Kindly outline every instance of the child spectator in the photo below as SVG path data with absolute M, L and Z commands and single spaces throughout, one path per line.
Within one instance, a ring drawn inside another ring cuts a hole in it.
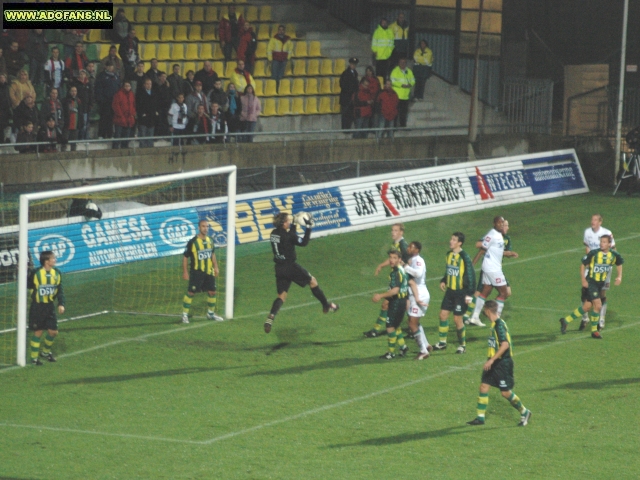
M 192 144 L 196 145 L 209 143 L 211 138 L 209 135 L 212 133 L 212 128 L 211 119 L 205 110 L 205 106 L 202 104 L 198 104 L 196 113 L 189 121 L 187 129 L 189 134 L 198 135 L 208 135 L 205 137 L 199 136 L 192 139 Z
M 254 132 L 256 128 L 258 118 L 261 112 L 261 104 L 255 93 L 254 89 L 252 85 L 247 85 L 241 98 L 241 110 L 240 119 L 242 126 L 242 131 L 248 133 Z M 253 143 L 253 135 L 245 135 L 242 142 Z

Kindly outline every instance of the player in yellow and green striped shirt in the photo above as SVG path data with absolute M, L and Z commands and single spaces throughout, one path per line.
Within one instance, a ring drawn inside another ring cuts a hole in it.
M 615 264 L 617 271 L 617 276 L 614 283 L 617 286 L 621 284 L 622 278 L 622 265 L 624 261 L 621 255 L 616 251 L 611 249 L 613 238 L 609 235 L 603 235 L 600 239 L 600 248 L 589 251 L 589 253 L 582 258 L 581 273 L 583 292 L 586 288 L 586 297 L 583 305 L 567 316 L 560 319 L 561 333 L 566 333 L 568 323 L 582 316 L 586 312 L 590 311 L 589 316 L 591 324 L 591 337 L 597 339 L 602 339 L 598 326 L 602 305 L 601 294 L 609 274 Z M 585 278 L 585 268 L 588 272 Z
M 199 233 L 188 242 L 183 257 L 183 279 L 189 281 L 188 290 L 183 299 L 183 308 L 182 323 L 189 323 L 189 313 L 193 298 L 199 292 L 207 292 L 207 319 L 221 321 L 225 320 L 215 313 L 217 300 L 216 295 L 216 277 L 220 274 L 215 253 L 214 241 L 208 235 L 209 226 L 207 220 L 200 220 L 198 227 Z M 190 262 L 190 270 L 187 269 Z
M 54 340 L 58 334 L 57 317 L 54 303 L 57 299 L 58 305 L 57 312 L 62 315 L 65 310 L 65 300 L 62 283 L 61 273 L 55 266 L 57 260 L 53 251 L 43 251 L 40 255 L 41 268 L 33 271 L 28 278 L 27 288 L 32 290 L 32 300 L 29 315 L 29 327 L 33 332 L 33 336 L 30 340 L 30 355 L 32 364 L 39 366 L 43 364 L 37 356 L 46 357 L 51 363 L 56 361 L 51 351 Z M 45 329 L 47 330 L 42 350 L 40 352 L 41 338 Z

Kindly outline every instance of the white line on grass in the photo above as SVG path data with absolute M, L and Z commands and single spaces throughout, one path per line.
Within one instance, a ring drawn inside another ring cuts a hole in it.
M 395 386 L 343 401 L 315 408 L 301 413 L 226 434 L 206 440 L 200 441 L 148 436 L 143 436 L 128 434 L 123 434 L 74 429 L 4 423 L 0 423 L 0 427 L 35 429 L 73 433 L 107 436 L 165 442 L 201 445 L 208 445 L 280 424 L 285 423 L 369 399 L 422 383 L 452 373 L 479 368 L 487 361 L 483 359 L 465 366 L 452 366 L 438 373 L 430 375 Z M 550 343 L 517 352 L 517 356 L 533 353 L 555 346 L 562 346 L 568 343 L 591 338 L 585 335 L 581 335 Z M 608 329 L 608 333 L 640 325 L 640 320 L 629 324 Z

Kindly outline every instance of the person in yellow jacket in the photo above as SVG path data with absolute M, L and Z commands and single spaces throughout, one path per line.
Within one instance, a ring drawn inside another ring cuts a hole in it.
M 389 74 L 389 61 L 394 49 L 394 35 L 393 31 L 389 29 L 387 20 L 383 18 L 373 34 L 371 47 L 375 61 L 377 75 L 386 79 Z
M 409 24 L 405 17 L 404 13 L 400 12 L 395 22 L 391 24 L 389 28 L 394 33 L 394 48 L 391 60 L 391 67 L 397 65 L 399 59 L 404 57 L 409 58 Z
M 294 46 L 293 42 L 290 37 L 285 34 L 285 26 L 280 24 L 276 35 L 270 39 L 267 48 L 267 56 L 268 60 L 271 64 L 271 77 L 276 80 L 278 86 L 279 88 L 279 81 L 284 77 L 287 61 L 293 56 Z
M 414 93 L 415 100 L 423 100 L 426 81 L 430 78 L 432 71 L 433 59 L 433 55 L 432 51 L 429 47 L 427 40 L 424 39 L 420 41 L 420 46 L 414 53 L 414 73 L 416 81 Z
M 243 92 L 248 85 L 255 86 L 255 81 L 249 71 L 245 69 L 245 62 L 242 60 L 238 60 L 237 67 L 231 75 L 229 81 L 235 85 L 236 89 Z
M 406 58 L 400 58 L 398 67 L 395 67 L 391 73 L 390 77 L 394 91 L 397 93 L 399 99 L 398 110 L 398 121 L 400 127 L 407 127 L 407 122 L 409 101 L 411 89 L 415 84 L 415 78 L 413 73 L 407 66 L 407 62 Z

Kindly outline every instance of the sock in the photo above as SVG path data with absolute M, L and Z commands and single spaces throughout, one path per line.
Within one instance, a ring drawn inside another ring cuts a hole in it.
M 523 416 L 527 409 L 524 407 L 521 401 L 517 395 L 513 392 L 512 392 L 510 397 L 508 399 L 512 406 L 522 414 Z
M 483 307 L 486 300 L 486 298 L 481 295 L 479 295 L 476 300 L 476 304 L 473 313 L 473 317 L 479 318 L 481 312 Z
M 329 304 L 326 297 L 323 292 L 318 285 L 315 287 L 311 288 L 311 291 L 314 296 L 315 297 L 320 301 L 323 307 L 324 308 L 328 308 Z
M 569 323 L 576 319 L 580 318 L 586 313 L 581 306 L 575 310 L 570 314 L 564 318 L 567 323 Z
M 394 331 L 387 333 L 388 337 L 388 348 L 389 352 L 393 354 L 395 351 L 396 343 L 397 341 L 396 332 Z
M 460 346 L 466 346 L 466 326 L 462 326 L 464 327 L 460 329 L 457 329 L 457 335 Z
M 383 331 L 386 327 L 386 323 L 388 316 L 388 311 L 386 310 L 381 310 L 379 316 L 376 321 L 376 323 L 373 328 L 375 331 L 379 332 Z
M 597 327 L 599 322 L 600 314 L 600 312 L 597 313 L 592 311 L 589 314 L 590 321 L 591 325 L 591 329 L 592 333 L 597 331 Z
M 405 337 L 404 333 L 403 333 L 401 328 L 400 327 L 396 329 L 396 335 L 397 345 L 400 349 L 401 348 L 406 344 L 404 339 Z
M 484 422 L 485 418 L 485 414 L 489 401 L 489 393 L 479 393 L 478 401 L 477 406 L 477 418 Z
M 599 318 L 600 320 L 600 322 L 604 323 L 605 319 L 606 311 L 607 308 L 606 297 L 601 299 L 602 303 L 602 305 Z
M 188 295 L 186 293 L 183 299 L 183 312 L 184 314 L 188 314 L 190 310 L 193 298 L 193 297 Z
M 504 303 L 505 299 L 502 297 L 498 297 L 496 298 L 497 306 L 497 315 L 500 317 L 504 308 Z
M 207 302 L 208 312 L 210 313 L 214 313 L 216 309 L 217 301 L 216 294 L 214 291 L 212 295 L 208 293 Z
M 427 345 L 428 345 L 427 341 L 426 336 L 423 329 L 421 325 L 419 325 L 418 330 L 414 332 L 414 338 L 418 347 L 419 351 L 422 353 L 426 353 L 427 351 Z
M 31 359 L 36 359 L 38 356 L 40 348 L 40 344 L 41 340 L 40 338 L 34 335 L 31 339 L 30 342 L 30 353 Z
M 463 321 L 468 320 L 473 313 L 475 309 L 477 297 L 473 296 L 472 300 L 468 305 L 466 313 L 463 316 Z
M 283 300 L 281 298 L 277 297 L 274 301 L 272 305 L 270 313 L 274 316 L 276 315 L 283 304 Z
M 54 337 L 51 337 L 48 332 L 47 332 L 44 339 L 44 345 L 42 349 L 43 353 L 47 354 L 51 353 L 51 348 L 54 342 Z
M 449 323 L 448 319 L 443 321 L 441 320 L 439 323 L 439 330 L 438 328 L 439 342 L 442 343 L 447 343 L 447 338 L 449 327 Z

